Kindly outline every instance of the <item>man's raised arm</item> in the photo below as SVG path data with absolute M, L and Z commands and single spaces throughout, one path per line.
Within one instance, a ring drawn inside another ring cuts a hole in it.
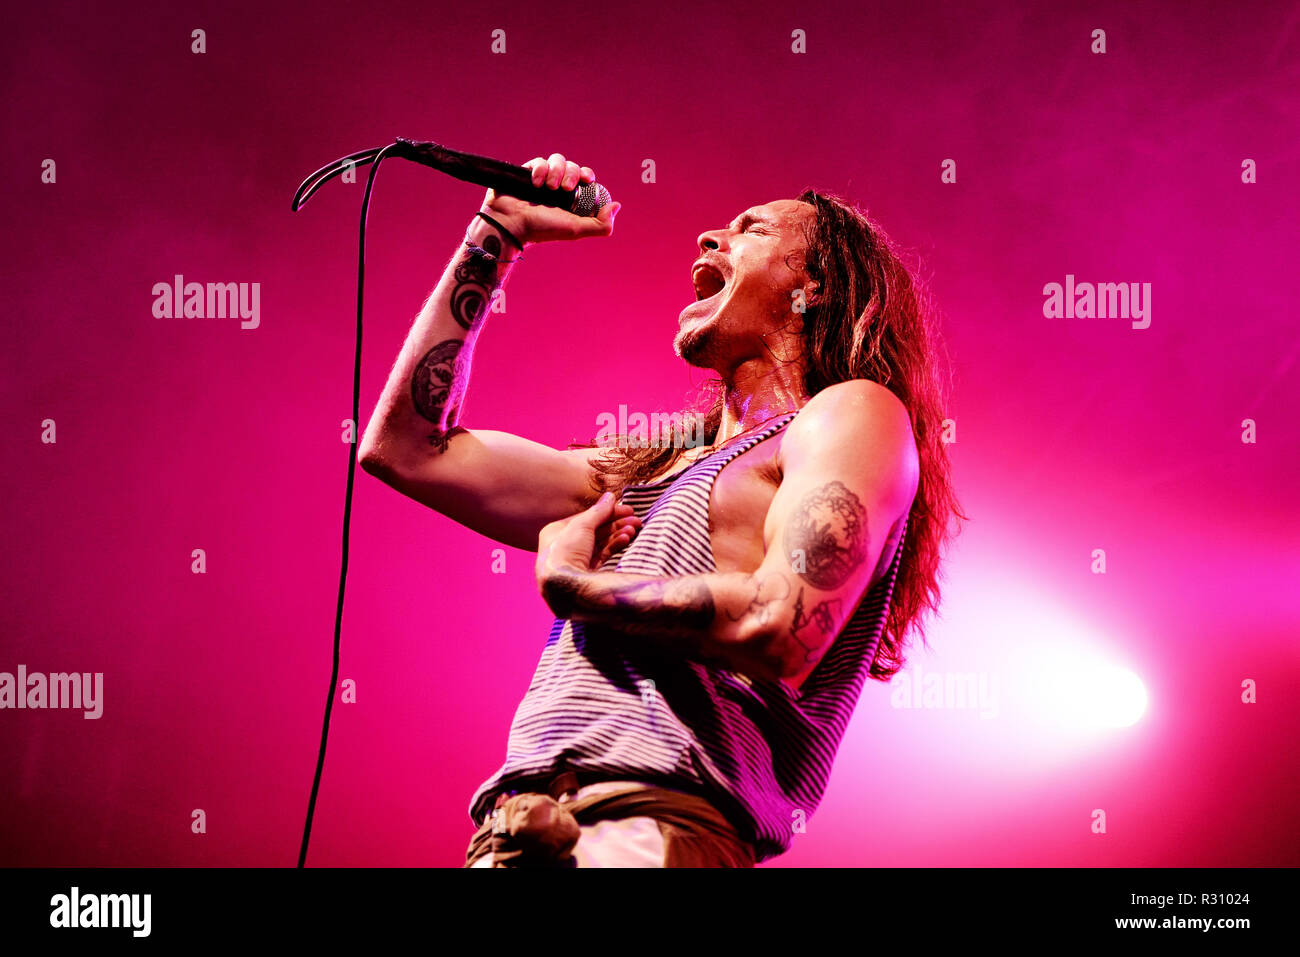
M 566 211 L 539 206 L 488 191 L 481 210 L 501 227 L 475 215 L 466 236 L 480 251 L 460 244 L 413 324 L 364 433 L 358 451 L 362 468 L 402 493 L 493 539 L 530 550 L 535 548 L 539 529 L 548 522 L 586 507 L 593 499 L 591 459 L 600 449 L 559 450 L 504 432 L 462 429 L 458 412 L 467 390 L 474 345 L 489 309 L 493 293 L 504 284 L 522 250 L 513 244 L 512 237 L 526 247 L 539 242 L 611 235 L 618 203 L 604 208 L 598 217 L 580 217 Z M 534 184 L 566 189 L 594 180 L 594 172 L 554 154 L 529 161 Z

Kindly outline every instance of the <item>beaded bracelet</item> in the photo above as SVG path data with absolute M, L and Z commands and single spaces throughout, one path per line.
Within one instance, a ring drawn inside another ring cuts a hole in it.
M 512 259 L 503 259 L 473 242 L 467 235 L 465 241 L 465 245 L 471 254 L 485 259 L 491 262 L 503 264 L 511 264 L 522 260 L 523 256 L 519 255 Z

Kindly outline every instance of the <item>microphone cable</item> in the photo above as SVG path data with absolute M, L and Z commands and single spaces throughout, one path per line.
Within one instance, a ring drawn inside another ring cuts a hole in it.
M 387 146 L 352 154 L 316 171 L 301 184 L 291 205 L 293 211 L 298 211 L 325 182 L 352 167 L 373 163 L 369 173 L 361 207 L 359 233 L 356 312 L 356 341 L 354 359 L 352 405 L 353 440 L 350 444 L 342 528 L 341 565 L 334 631 L 332 668 L 322 727 L 320 746 L 297 863 L 297 868 L 304 868 L 308 849 L 315 808 L 323 772 L 329 728 L 340 668 L 341 634 L 345 586 L 348 565 L 350 521 L 359 436 L 359 399 L 361 376 L 362 327 L 367 215 L 376 175 L 383 160 L 401 147 L 396 142 Z

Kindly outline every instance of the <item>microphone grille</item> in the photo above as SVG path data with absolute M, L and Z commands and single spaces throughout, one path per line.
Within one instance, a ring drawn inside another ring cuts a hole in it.
M 612 198 L 607 189 L 598 183 L 583 183 L 575 190 L 573 203 L 570 211 L 579 216 L 595 216 L 601 208 L 610 203 Z

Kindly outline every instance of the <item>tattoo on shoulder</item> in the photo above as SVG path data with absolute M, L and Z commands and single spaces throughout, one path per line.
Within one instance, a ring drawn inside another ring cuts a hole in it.
M 412 376 L 411 391 L 414 408 L 421 417 L 435 424 L 437 428 L 428 436 L 430 444 L 440 452 L 445 451 L 451 436 L 466 430 L 453 425 L 458 413 L 458 403 L 453 400 L 453 393 L 463 386 L 465 375 L 464 364 L 461 355 L 463 340 L 451 339 L 434 345 L 417 364 Z
M 868 536 L 866 513 L 858 497 L 841 482 L 832 481 L 807 494 L 799 505 L 785 531 L 784 539 L 787 553 L 793 569 L 808 583 L 823 590 L 832 590 L 842 585 L 867 554 Z

